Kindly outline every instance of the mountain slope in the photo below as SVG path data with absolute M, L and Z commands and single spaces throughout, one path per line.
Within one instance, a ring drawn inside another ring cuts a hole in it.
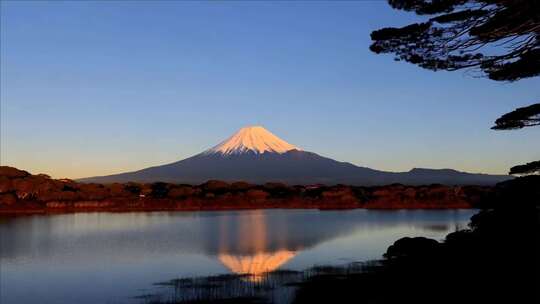
M 83 182 L 96 182 L 103 183 L 135 181 L 140 182 L 150 182 L 161 181 L 165 182 L 198 184 L 213 179 L 228 181 L 245 181 L 254 183 L 277 182 L 292 184 L 310 184 L 319 183 L 328 184 L 379 185 L 395 183 L 409 184 L 413 185 L 438 183 L 445 184 L 470 184 L 487 185 L 497 183 L 510 177 L 503 175 L 470 174 L 449 169 L 436 170 L 432 169 L 414 169 L 408 172 L 386 172 L 358 166 L 345 162 L 341 162 L 326 158 L 311 152 L 303 151 L 279 138 L 261 127 L 245 127 L 227 140 L 212 148 L 192 157 L 174 163 L 152 167 L 137 171 L 107 176 L 86 178 L 79 180 Z

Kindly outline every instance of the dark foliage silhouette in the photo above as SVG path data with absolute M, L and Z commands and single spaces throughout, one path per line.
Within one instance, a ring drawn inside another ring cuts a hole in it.
M 539 281 L 540 181 L 539 171 L 540 160 L 511 168 L 511 174 L 531 175 L 500 183 L 492 194 L 481 205 L 483 210 L 471 218 L 470 229 L 450 233 L 443 242 L 421 238 L 406 238 L 398 240 L 387 250 L 382 266 L 360 274 L 344 276 L 315 276 L 300 284 L 295 303 L 327 302 L 354 303 L 361 301 L 368 303 L 502 303 L 538 302 L 537 285 Z M 419 15 L 437 15 L 425 22 L 413 24 L 402 28 L 385 28 L 372 33 L 373 45 L 369 48 L 376 53 L 394 53 L 397 60 L 404 60 L 431 70 L 455 70 L 476 68 L 493 80 L 512 81 L 540 75 L 540 55 L 539 48 L 540 10 L 538 1 L 521 1 L 485 0 L 481 1 L 459 0 L 426 1 L 422 0 L 388 0 L 393 8 L 415 12 Z M 539 125 L 540 105 L 535 104 L 504 115 L 496 121 L 494 130 L 510 130 Z M 503 46 L 496 54 L 479 53 L 479 49 L 493 50 Z
M 526 107 L 519 108 L 513 111 L 503 115 L 495 121 L 495 125 L 491 129 L 498 130 L 511 130 L 520 129 L 525 127 L 538 126 L 540 125 L 540 102 Z M 534 161 L 526 164 L 514 166 L 510 170 L 509 174 L 514 175 L 527 175 L 540 173 L 540 161 Z
M 294 303 L 494 303 L 519 303 L 536 302 L 538 295 L 536 290 L 539 279 L 539 261 L 538 250 L 540 225 L 538 220 L 540 203 L 540 176 L 527 176 L 498 184 L 497 190 L 487 203 L 491 208 L 482 211 L 471 218 L 470 229 L 459 231 L 449 234 L 442 243 L 422 237 L 400 239 L 388 248 L 381 265 L 360 273 L 345 275 L 320 275 L 309 278 L 300 284 Z
M 540 161 L 535 161 L 522 165 L 515 166 L 511 168 L 509 173 L 515 175 L 526 175 L 531 174 L 540 173 Z
M 513 111 L 503 115 L 495 121 L 495 126 L 492 127 L 492 129 L 497 130 L 507 130 L 520 129 L 525 127 L 536 126 L 540 125 L 540 102 L 526 107 L 519 108 Z
M 431 70 L 454 70 L 476 68 L 493 80 L 504 81 L 512 81 L 540 75 L 540 42 L 539 38 L 540 20 L 540 2 L 527 0 L 508 1 L 504 0 L 441 0 L 437 1 L 417 0 L 388 0 L 389 4 L 396 9 L 414 12 L 419 15 L 428 15 L 433 16 L 424 22 L 412 24 L 401 28 L 385 28 L 372 32 L 371 37 L 374 42 L 369 48 L 376 53 L 394 53 L 396 60 L 403 60 Z M 489 49 L 496 49 L 489 53 Z
M 371 32 L 373 43 L 369 48 L 376 53 L 394 53 L 396 61 L 403 60 L 434 71 L 441 70 L 453 71 L 463 69 L 477 69 L 495 81 L 514 81 L 540 75 L 540 2 L 527 0 L 406 0 L 388 0 L 389 4 L 396 9 L 414 12 L 419 15 L 435 16 L 421 23 L 416 23 L 400 28 L 385 28 Z M 494 130 L 508 130 L 540 125 L 540 104 L 537 103 L 505 114 L 495 121 Z M 524 165 L 514 167 L 513 174 L 524 174 L 538 172 L 536 169 Z M 529 169 L 523 173 L 518 173 L 524 169 Z
M 495 125 L 491 129 L 498 130 L 511 130 L 520 129 L 525 127 L 538 126 L 540 125 L 540 102 L 526 107 L 519 108 L 513 111 L 503 115 L 495 121 Z M 510 170 L 509 174 L 514 175 L 524 175 L 540 173 L 540 161 L 534 161 L 526 164 L 514 166 Z

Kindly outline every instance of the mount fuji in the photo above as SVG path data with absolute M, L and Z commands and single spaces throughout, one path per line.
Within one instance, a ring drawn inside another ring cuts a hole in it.
M 406 172 L 386 172 L 357 166 L 347 162 L 341 162 L 321 156 L 312 152 L 305 151 L 281 139 L 261 126 L 249 126 L 241 129 L 236 133 L 221 143 L 197 155 L 172 163 L 148 168 L 136 171 L 112 175 L 84 178 L 78 181 L 85 182 L 110 183 L 115 182 L 164 182 L 198 184 L 211 180 L 236 181 L 244 181 L 253 183 L 282 182 L 288 184 L 323 184 L 380 185 L 398 183 L 413 185 L 439 183 L 437 184 L 458 185 L 470 184 L 479 185 L 489 185 L 512 178 L 509 176 L 466 173 L 450 169 L 426 169 L 416 168 Z

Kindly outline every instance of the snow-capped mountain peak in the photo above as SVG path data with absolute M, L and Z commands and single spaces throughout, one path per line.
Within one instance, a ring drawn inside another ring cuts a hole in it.
M 168 164 L 146 168 L 135 171 L 106 176 L 91 177 L 78 180 L 84 182 L 102 183 L 125 182 L 142 182 L 149 183 L 157 181 L 179 183 L 200 184 L 210 180 L 220 180 L 229 182 L 244 181 L 249 183 L 262 184 L 269 182 L 280 182 L 292 185 L 321 184 L 381 185 L 399 183 L 409 185 L 441 184 L 452 185 L 491 185 L 511 178 L 510 176 L 500 175 L 471 174 L 447 169 L 442 170 L 415 169 L 408 172 L 386 172 L 363 167 L 358 167 L 350 163 L 342 162 L 320 156 L 315 153 L 303 151 L 279 138 L 261 126 L 249 126 L 241 129 L 231 137 L 214 147 L 191 157 Z M 227 263 L 236 264 L 236 259 L 227 259 Z
M 213 154 L 217 153 L 225 155 L 239 154 L 243 153 L 252 152 L 259 154 L 267 152 L 278 153 L 284 153 L 291 150 L 302 150 L 297 147 L 286 142 L 261 126 L 249 126 L 242 128 L 237 132 L 226 140 L 214 147 L 204 152 L 206 154 Z

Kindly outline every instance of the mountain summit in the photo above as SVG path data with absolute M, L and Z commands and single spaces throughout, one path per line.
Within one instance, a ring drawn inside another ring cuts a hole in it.
M 511 178 L 506 175 L 473 174 L 449 169 L 428 169 L 416 168 L 407 172 L 386 172 L 358 166 L 345 162 L 341 162 L 306 151 L 284 141 L 261 126 L 249 126 L 241 129 L 226 140 L 210 149 L 191 157 L 172 163 L 148 168 L 137 171 L 118 174 L 80 179 L 81 182 L 96 182 L 101 183 L 124 182 L 161 182 L 200 184 L 212 179 L 227 181 L 244 181 L 254 183 L 279 182 L 290 184 L 343 184 L 371 186 L 398 183 L 414 185 L 423 184 L 433 184 L 462 185 L 466 184 L 489 185 Z
M 216 146 L 202 153 L 205 154 L 212 154 L 216 153 L 226 155 L 246 153 L 252 152 L 253 153 L 259 154 L 267 152 L 278 153 L 284 153 L 291 150 L 300 150 L 299 148 L 281 139 L 261 126 L 249 126 L 240 129 L 238 132 Z

